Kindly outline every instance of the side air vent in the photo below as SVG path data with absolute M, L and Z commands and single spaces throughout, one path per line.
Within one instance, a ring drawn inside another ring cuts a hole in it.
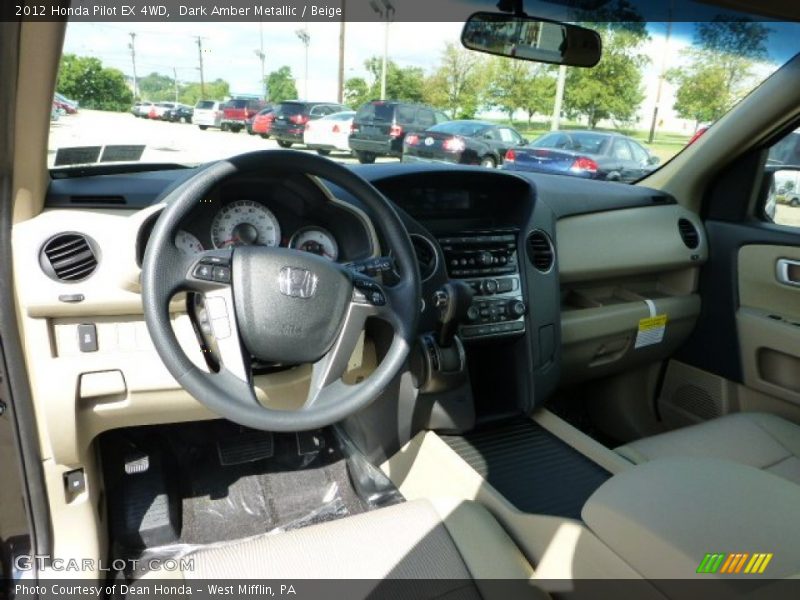
M 687 219 L 681 218 L 678 222 L 678 226 L 679 232 L 684 243 L 689 249 L 694 249 L 698 247 L 699 243 L 699 233 L 694 225 Z
M 97 254 L 94 241 L 89 237 L 79 233 L 62 233 L 53 237 L 43 246 L 40 256 L 40 264 L 45 273 L 50 277 L 57 280 L 67 282 L 78 282 L 86 279 L 93 274 L 98 264 Z
M 416 234 L 411 234 L 410 236 L 418 262 L 422 281 L 426 281 L 432 277 L 436 270 L 438 261 L 437 252 L 431 241 L 423 236 Z
M 529 235 L 526 242 L 526 246 L 529 260 L 537 270 L 544 273 L 549 271 L 552 267 L 554 263 L 554 249 L 552 244 L 548 235 L 542 231 L 536 230 Z

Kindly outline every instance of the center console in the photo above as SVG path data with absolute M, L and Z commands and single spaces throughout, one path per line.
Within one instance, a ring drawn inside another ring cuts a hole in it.
M 445 257 L 447 272 L 450 278 L 463 280 L 472 288 L 474 294 L 464 322 L 459 326 L 458 335 L 466 341 L 489 338 L 522 335 L 525 331 L 525 316 L 527 308 L 523 294 L 519 272 L 517 244 L 518 230 L 507 228 L 490 230 L 475 230 L 437 238 Z

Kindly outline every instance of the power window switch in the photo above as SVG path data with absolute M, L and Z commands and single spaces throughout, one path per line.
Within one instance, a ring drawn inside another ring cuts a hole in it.
M 95 324 L 91 323 L 87 324 L 79 324 L 77 328 L 78 342 L 80 351 L 85 353 L 96 352 L 98 349 L 97 330 Z

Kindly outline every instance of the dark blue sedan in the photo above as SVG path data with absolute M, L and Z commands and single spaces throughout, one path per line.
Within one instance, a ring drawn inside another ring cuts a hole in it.
M 659 162 L 658 158 L 636 141 L 620 134 L 603 132 L 575 130 L 553 132 L 546 134 L 524 147 L 510 149 L 506 154 L 502 168 L 509 170 L 557 173 L 595 179 L 626 182 L 632 182 L 652 171 Z

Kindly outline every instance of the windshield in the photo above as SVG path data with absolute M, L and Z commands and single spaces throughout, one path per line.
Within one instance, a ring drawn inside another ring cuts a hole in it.
M 603 41 L 603 57 L 594 68 L 562 67 L 483 54 L 464 48 L 460 42 L 463 22 L 404 22 L 398 19 L 347 22 L 344 27 L 337 21 L 284 22 L 261 20 L 226 22 L 100 22 L 75 21 L 68 24 L 54 102 L 49 143 L 50 166 L 98 165 L 112 159 L 123 162 L 199 164 L 254 150 L 284 147 L 300 152 L 314 152 L 304 142 L 306 123 L 347 109 L 356 113 L 345 143 L 329 153 L 330 159 L 344 163 L 402 162 L 406 133 L 429 130 L 469 136 L 490 125 L 499 127 L 481 139 L 490 161 L 451 152 L 447 161 L 529 171 L 556 170 L 565 175 L 576 175 L 574 164 L 561 160 L 524 160 L 527 147 L 591 154 L 598 167 L 591 176 L 633 182 L 664 165 L 800 49 L 798 27 L 790 23 L 706 20 L 695 22 L 614 22 L 588 11 L 575 20 L 599 33 Z M 252 130 L 253 117 L 266 106 L 274 107 L 275 121 L 266 129 Z M 106 147 L 138 148 L 137 152 L 105 151 Z M 166 109 L 188 106 L 182 115 Z M 425 154 L 413 162 L 439 159 Z M 504 161 L 510 150 L 517 160 Z

